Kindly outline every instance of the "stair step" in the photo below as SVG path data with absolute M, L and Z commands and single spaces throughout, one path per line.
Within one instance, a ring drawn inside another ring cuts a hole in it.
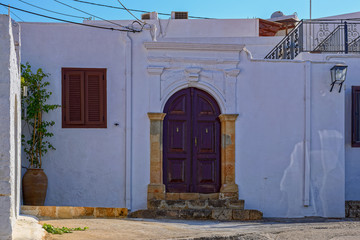
M 257 220 L 262 220 L 262 212 L 255 210 L 230 209 L 187 209 L 175 210 L 153 209 L 148 209 L 146 210 L 141 210 L 132 212 L 127 216 L 130 218 L 141 218 L 164 219 L 173 219 L 196 220 L 221 220 L 225 221 L 232 220 L 244 221 Z
M 226 199 L 216 199 L 216 200 L 209 199 L 207 200 L 149 200 L 148 203 L 148 209 L 155 209 L 172 210 L 193 209 L 240 209 L 240 210 L 244 209 L 244 200 Z

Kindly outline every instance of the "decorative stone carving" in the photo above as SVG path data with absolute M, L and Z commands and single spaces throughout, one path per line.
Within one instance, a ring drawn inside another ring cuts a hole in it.
M 185 71 L 186 76 L 188 81 L 191 82 L 195 82 L 199 81 L 200 71 L 203 69 L 199 68 L 192 67 L 190 68 L 186 68 Z
M 148 73 L 151 75 L 161 75 L 163 73 L 164 67 L 153 66 L 149 66 L 147 69 Z
M 235 77 L 235 78 L 239 75 L 240 71 L 240 69 L 235 69 L 235 68 L 233 69 L 228 69 L 224 70 L 225 73 L 227 77 Z

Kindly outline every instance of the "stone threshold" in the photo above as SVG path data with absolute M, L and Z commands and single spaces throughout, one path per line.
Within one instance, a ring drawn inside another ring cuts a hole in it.
M 219 199 L 219 193 L 211 193 L 207 194 L 197 193 L 165 193 L 165 200 L 198 200 Z
M 91 207 L 83 207 L 61 206 L 35 206 L 21 205 L 21 213 L 25 215 L 30 215 L 43 218 L 68 219 L 89 217 L 90 218 L 123 218 L 127 217 L 128 213 L 128 209 L 124 208 L 113 208 Z

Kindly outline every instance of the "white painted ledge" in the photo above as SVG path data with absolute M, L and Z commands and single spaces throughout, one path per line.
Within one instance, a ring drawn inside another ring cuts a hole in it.
M 167 50 L 193 50 L 212 51 L 240 51 L 244 48 L 245 44 L 219 44 L 197 43 L 189 43 L 167 42 L 145 42 L 144 45 L 146 49 L 151 50 L 155 50 L 157 49 L 162 50 L 166 49 Z

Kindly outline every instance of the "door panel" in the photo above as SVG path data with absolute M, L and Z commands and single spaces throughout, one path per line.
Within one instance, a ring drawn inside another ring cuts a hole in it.
M 164 133 L 163 160 L 164 182 L 167 192 L 194 192 L 205 193 L 218 192 L 220 187 L 220 124 L 219 120 L 220 110 L 216 102 L 210 95 L 203 91 L 195 88 L 187 88 L 176 93 L 169 99 L 165 106 L 164 111 L 166 114 L 164 121 Z
M 220 122 L 218 117 L 220 114 L 220 110 L 215 100 L 210 95 L 203 91 L 194 89 L 193 100 L 193 116 L 194 136 L 197 141 L 193 146 L 193 169 L 192 173 L 195 178 L 193 178 L 194 190 L 195 192 L 210 193 L 219 191 L 220 187 Z
M 187 121 L 182 120 L 184 121 L 169 121 L 169 145 L 170 143 L 169 150 L 171 152 L 181 152 L 185 153 L 186 152 L 187 134 L 186 132 L 187 128 Z

